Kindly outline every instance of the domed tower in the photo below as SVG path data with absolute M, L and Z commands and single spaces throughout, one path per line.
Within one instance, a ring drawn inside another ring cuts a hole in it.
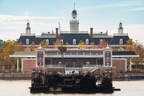
M 77 20 L 77 11 L 74 9 L 72 12 L 72 20 Z
M 73 33 L 78 33 L 79 29 L 79 21 L 77 19 L 77 11 L 75 10 L 75 6 L 74 4 L 74 9 L 71 14 L 72 16 L 72 20 L 70 20 L 70 31 Z
M 119 24 L 118 32 L 119 34 L 123 34 L 123 29 L 121 21 Z
M 30 34 L 31 32 L 30 24 L 27 20 L 26 29 L 26 34 Z

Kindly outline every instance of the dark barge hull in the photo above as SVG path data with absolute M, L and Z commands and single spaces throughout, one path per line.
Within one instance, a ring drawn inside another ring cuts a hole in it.
M 114 92 L 114 88 L 112 87 L 97 86 L 96 86 L 92 88 L 83 88 L 74 86 L 72 87 L 57 87 L 59 88 L 55 87 L 49 87 L 43 86 L 45 87 L 30 87 L 30 92 L 33 93 L 113 93 Z

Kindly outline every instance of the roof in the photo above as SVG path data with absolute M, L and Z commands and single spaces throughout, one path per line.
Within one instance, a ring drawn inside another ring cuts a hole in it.
M 11 56 L 10 54 L 9 57 L 36 57 L 36 52 L 34 51 L 18 51 L 14 52 Z
M 74 10 L 73 9 L 72 14 L 77 14 L 77 12 L 78 11 Z
M 76 39 L 76 44 L 80 44 L 78 43 L 82 40 L 84 43 L 86 39 L 89 39 L 90 41 L 90 37 L 88 33 L 78 34 L 80 33 L 74 33 L 76 34 L 71 33 L 67 34 L 68 33 L 61 33 L 60 36 L 63 40 L 63 44 L 65 44 L 67 42 L 71 45 L 73 45 L 73 39 Z
M 110 42 L 112 38 L 110 37 L 104 38 L 106 37 L 102 37 L 100 38 L 93 38 L 93 40 L 95 43 L 95 45 L 100 44 L 100 40 L 102 39 L 102 40 L 106 41 L 106 43 L 110 44 Z
M 112 53 L 113 57 L 139 57 L 139 55 L 138 55 L 133 51 L 113 51 Z
M 119 45 L 120 38 L 121 39 L 123 39 L 123 44 L 126 44 L 126 42 L 129 38 L 129 36 L 113 36 L 112 41 L 111 39 L 110 45 Z
M 18 42 L 22 42 L 25 46 L 26 44 L 26 39 L 29 39 L 29 43 L 30 45 L 33 41 L 35 44 L 39 44 L 39 43 L 36 37 L 34 36 L 20 36 L 19 40 L 18 41 Z

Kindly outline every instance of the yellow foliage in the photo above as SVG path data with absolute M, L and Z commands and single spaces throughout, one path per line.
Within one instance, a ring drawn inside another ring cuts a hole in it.
M 56 39 L 56 40 L 53 45 L 54 48 L 59 48 L 57 47 L 61 45 L 61 40 L 60 39 Z
M 82 49 L 80 48 L 86 48 L 87 47 L 83 41 L 81 40 L 78 45 L 78 48 Z

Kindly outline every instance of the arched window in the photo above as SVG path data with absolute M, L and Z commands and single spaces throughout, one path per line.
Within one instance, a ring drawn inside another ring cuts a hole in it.
M 46 44 L 49 44 L 49 39 L 46 39 Z
M 61 43 L 63 46 L 63 39 L 61 39 Z
M 86 39 L 85 43 L 86 41 L 86 45 L 89 45 L 89 39 Z
M 29 45 L 29 39 L 26 39 L 26 45 Z
M 73 45 L 76 45 L 76 39 L 73 39 Z
M 99 44 L 102 45 L 103 43 L 103 39 L 100 39 L 100 40 Z
M 120 45 L 123 45 L 123 39 L 120 39 L 119 42 Z

